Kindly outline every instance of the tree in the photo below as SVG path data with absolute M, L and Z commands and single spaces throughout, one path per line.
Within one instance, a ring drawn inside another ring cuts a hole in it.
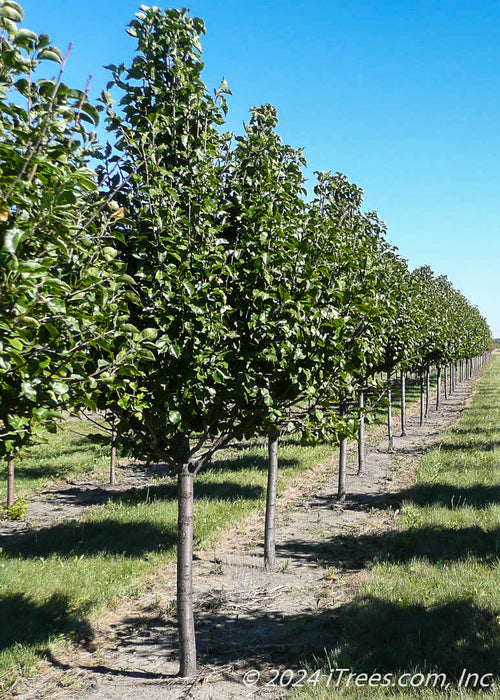
M 96 174 L 87 166 L 96 146 L 94 128 L 98 120 L 98 112 L 88 101 L 86 93 L 69 88 L 61 80 L 69 51 L 64 57 L 44 33 L 39 36 L 30 30 L 17 27 L 23 18 L 22 8 L 11 0 L 0 0 L 0 241 L 0 456 L 9 462 L 9 502 L 13 497 L 13 458 L 22 446 L 29 442 L 41 427 L 54 431 L 59 411 L 87 375 L 86 366 L 88 349 L 107 343 L 108 338 L 116 333 L 116 318 L 119 314 L 120 264 L 115 261 L 116 251 L 112 246 L 112 218 L 98 202 Z M 48 62 L 60 64 L 57 79 L 40 77 L 40 71 Z
M 359 389 L 364 389 L 368 378 L 392 365 L 392 359 L 387 357 L 387 347 L 400 304 L 400 291 L 396 283 L 399 279 L 400 269 L 404 264 L 385 239 L 386 228 L 375 212 L 362 213 L 362 191 L 340 174 L 318 173 L 318 183 L 315 189 L 315 198 L 310 206 L 309 225 L 322 253 L 321 264 L 315 264 L 318 269 L 326 265 L 327 272 L 320 285 L 322 292 L 318 295 L 317 308 L 330 328 L 325 336 L 328 359 L 322 366 L 322 374 L 315 390 L 325 404 L 335 402 L 339 413 L 334 426 L 340 440 L 338 497 L 343 498 L 345 494 L 345 454 L 347 437 L 354 434 L 357 426 L 352 414 L 347 410 L 357 402 L 352 398 Z

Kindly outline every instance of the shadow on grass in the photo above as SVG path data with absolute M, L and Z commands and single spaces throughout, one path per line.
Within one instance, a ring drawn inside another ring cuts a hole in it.
M 487 486 L 479 484 L 463 487 L 437 483 L 435 484 L 420 484 L 401 491 L 388 493 L 384 492 L 371 494 L 351 492 L 347 494 L 345 500 L 342 504 L 343 509 L 356 511 L 376 509 L 385 510 L 391 510 L 401 506 L 403 502 L 419 506 L 438 506 L 454 510 L 462 508 L 473 507 L 477 509 L 486 509 L 493 505 L 500 504 L 500 486 Z M 311 506 L 322 508 L 330 508 L 339 504 L 336 495 L 315 495 L 316 501 Z
M 8 535 L 1 538 L 3 551 L 12 556 L 31 557 L 46 556 L 57 553 L 62 556 L 89 555 L 99 553 L 116 554 L 133 557 L 137 557 L 149 552 L 156 552 L 172 549 L 176 541 L 176 531 L 172 526 L 152 523 L 142 519 L 143 515 L 138 516 L 135 521 L 132 513 L 129 521 L 123 522 L 113 517 L 104 515 L 97 521 L 89 520 L 71 524 L 62 524 L 23 534 Z M 232 482 L 218 482 L 200 483 L 195 484 L 195 499 L 234 501 L 262 499 L 263 489 L 259 486 L 240 485 Z M 115 500 L 125 505 L 135 505 L 143 503 L 164 502 L 169 503 L 177 498 L 177 489 L 175 483 L 135 489 L 119 494 Z
M 208 472 L 215 474 L 220 472 L 229 473 L 236 473 L 240 471 L 251 469 L 267 472 L 268 466 L 268 460 L 267 456 L 249 452 L 245 454 L 231 446 L 231 452 L 234 450 L 238 453 L 226 456 L 219 455 L 204 469 L 199 473 L 202 474 Z M 281 472 L 286 472 L 286 470 L 299 466 L 299 460 L 295 458 L 279 458 L 279 467 Z M 282 442 L 282 448 L 289 444 L 300 444 L 287 441 L 287 443 Z
M 437 505 L 451 510 L 468 506 L 483 509 L 495 504 L 500 504 L 500 488 L 496 486 L 487 486 L 479 484 L 473 486 L 463 487 L 446 484 L 419 484 L 397 494 L 399 501 L 406 501 L 419 506 L 426 506 Z
M 92 468 L 94 462 L 106 456 L 106 452 L 102 449 L 96 450 L 84 436 L 83 438 L 72 439 L 71 446 L 57 449 L 57 453 L 50 455 L 34 455 L 26 454 L 15 463 L 16 471 L 16 480 L 20 482 L 37 479 L 58 478 L 70 473 L 74 473 L 76 469 L 83 472 Z M 6 467 L 3 462 L 0 468 L 0 479 L 6 478 Z M 79 455 L 80 470 L 70 458 L 75 455 Z M 87 466 L 84 465 L 87 459 Z
M 177 483 L 173 481 L 168 483 L 150 485 L 122 490 L 105 489 L 98 487 L 94 489 L 81 489 L 74 487 L 53 492 L 57 497 L 59 503 L 69 502 L 78 505 L 83 505 L 91 503 L 119 503 L 129 505 L 138 505 L 142 503 L 152 503 L 158 501 L 173 501 L 177 499 Z M 234 501 L 241 500 L 257 500 L 263 495 L 263 488 L 259 486 L 241 485 L 232 481 L 218 482 L 203 482 L 195 480 L 194 492 L 195 499 L 222 500 Z
M 370 596 L 357 599 L 344 613 L 345 625 L 339 648 L 338 665 L 356 671 L 401 673 L 407 671 L 447 673 L 447 681 L 456 682 L 464 669 L 480 675 L 493 674 L 487 679 L 491 684 L 493 677 L 498 677 L 500 666 L 500 639 L 497 619 L 495 614 L 477 606 L 473 601 L 465 599 L 450 602 L 430 608 L 420 605 L 394 604 Z
M 147 553 L 165 551 L 173 548 L 176 542 L 176 531 L 167 525 L 163 527 L 140 521 L 124 523 L 110 517 L 96 522 L 84 522 L 68 525 L 58 525 L 10 538 L 10 542 L 3 538 L 2 548 L 5 554 L 24 559 L 49 556 L 54 553 L 62 557 L 89 556 L 98 554 L 119 555 L 130 557 L 140 557 Z
M 445 452 L 468 452 L 472 451 L 477 452 L 492 452 L 500 446 L 500 441 L 493 441 L 479 438 L 477 439 L 473 439 L 466 442 L 458 443 L 445 443 L 440 445 L 440 451 Z
M 84 611 L 75 611 L 68 597 L 58 594 L 53 594 L 46 602 L 38 603 L 21 594 L 3 596 L 0 602 L 0 618 L 2 622 L 0 629 L 0 650 L 4 650 L 14 645 L 25 644 L 43 644 L 56 635 L 63 634 L 79 641 L 90 641 L 94 636 L 91 628 L 84 618 Z
M 434 563 L 458 561 L 471 557 L 484 562 L 496 563 L 500 558 L 500 527 L 488 532 L 474 526 L 457 529 L 433 527 L 412 528 L 397 532 L 392 532 L 376 535 L 339 535 L 328 541 L 318 543 L 296 540 L 278 545 L 277 551 L 281 557 L 298 561 L 313 562 L 320 561 L 327 565 L 352 570 L 360 569 L 373 562 L 405 563 L 415 558 Z

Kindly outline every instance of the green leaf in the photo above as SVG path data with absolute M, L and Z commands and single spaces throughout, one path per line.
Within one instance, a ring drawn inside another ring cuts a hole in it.
M 4 237 L 4 246 L 8 252 L 14 255 L 23 236 L 23 232 L 17 228 L 12 228 L 7 230 Z
M 181 413 L 177 410 L 171 410 L 168 415 L 168 419 L 170 423 L 176 425 L 180 423 L 182 419 Z
M 154 328 L 147 328 L 143 330 L 142 330 L 140 334 L 140 339 L 143 340 L 155 340 L 157 337 L 159 332 L 158 329 Z
M 38 35 L 32 31 L 24 28 L 17 31 L 17 33 L 14 39 L 14 44 L 18 45 L 23 44 L 27 41 L 29 44 L 38 42 Z
M 15 3 L 8 3 L 0 6 L 0 17 L 6 18 L 15 22 L 22 22 L 23 18 L 23 14 L 22 10 L 18 4 L 16 9 Z
M 99 124 L 99 112 L 94 106 L 87 102 L 86 102 L 81 105 L 80 109 L 82 114 L 86 114 L 90 118 L 90 122 L 96 126 Z
M 18 338 L 14 337 L 15 338 L 7 338 L 6 341 L 15 349 L 20 351 L 24 349 L 24 345 L 22 343 Z
M 38 60 L 47 60 L 55 62 L 61 65 L 62 61 L 62 56 L 61 52 L 53 47 L 42 49 L 42 50 L 38 52 L 37 57 Z
M 55 381 L 52 385 L 53 392 L 59 395 L 63 395 L 69 392 L 69 388 L 68 384 L 62 381 Z
M 26 397 L 30 402 L 36 402 L 37 398 L 37 393 L 31 383 L 26 381 L 21 383 L 21 395 Z

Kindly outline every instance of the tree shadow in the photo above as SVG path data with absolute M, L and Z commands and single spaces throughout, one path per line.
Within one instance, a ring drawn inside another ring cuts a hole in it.
M 466 442 L 454 443 L 444 443 L 440 445 L 439 450 L 443 452 L 466 452 L 470 451 L 491 452 L 500 446 L 500 441 L 493 441 L 485 439 L 481 439 L 472 439 Z
M 0 601 L 0 618 L 2 622 L 0 629 L 0 651 L 15 645 L 28 644 L 36 645 L 45 643 L 58 634 L 63 634 L 81 642 L 89 642 L 93 637 L 92 629 L 84 617 L 85 611 L 80 610 L 76 611 L 69 598 L 63 595 L 55 593 L 43 603 L 38 603 L 21 594 L 4 595 Z
M 324 653 L 325 648 L 336 645 L 341 637 L 337 611 L 326 609 L 314 611 L 308 610 L 298 614 L 286 614 L 262 609 L 242 614 L 226 610 L 223 605 L 221 609 L 207 610 L 196 605 L 195 622 L 198 658 L 201 664 L 222 665 L 238 661 L 238 666 L 253 667 L 297 663 L 303 659 L 316 657 Z M 173 616 L 151 618 L 134 616 L 123 620 L 116 634 L 117 647 L 124 649 L 131 649 L 138 665 L 151 654 L 151 649 L 160 647 L 168 660 L 175 661 L 178 657 L 178 641 L 177 622 Z M 219 591 L 213 590 L 213 597 L 218 600 Z M 243 598 L 239 597 L 238 602 L 242 602 Z
M 481 675 L 492 673 L 498 678 L 500 666 L 500 647 L 496 615 L 478 606 L 468 599 L 457 600 L 430 607 L 420 604 L 397 604 L 369 596 L 362 597 L 341 608 L 309 610 L 290 614 L 263 609 L 242 614 L 230 609 L 236 600 L 225 600 L 222 596 L 219 608 L 206 611 L 197 606 L 196 621 L 197 646 L 200 663 L 227 669 L 229 665 L 242 671 L 246 668 L 295 668 L 310 664 L 318 667 L 318 657 L 323 657 L 326 649 L 332 649 L 333 668 L 348 668 L 350 672 L 381 673 L 428 672 L 447 673 L 447 681 L 457 681 L 464 668 Z M 134 616 L 123 620 L 116 636 L 117 648 L 130 650 L 138 667 L 142 667 L 154 648 L 174 662 L 178 654 L 177 629 L 174 617 L 156 616 L 152 618 Z M 101 666 L 88 668 L 94 672 L 118 675 L 135 675 L 137 671 Z M 234 681 L 234 669 L 229 676 Z
M 351 535 L 339 535 L 320 543 L 296 539 L 280 544 L 277 548 L 278 555 L 293 561 L 314 562 L 321 561 L 328 565 L 350 570 L 358 570 L 374 562 L 406 563 L 416 558 L 432 563 L 440 563 L 458 561 L 471 557 L 485 562 L 496 563 L 500 557 L 500 527 L 487 532 L 476 526 L 455 529 L 429 526 L 379 534 L 355 536 Z
M 487 486 L 480 484 L 464 487 L 444 483 L 438 484 L 419 484 L 397 494 L 399 501 L 406 501 L 419 506 L 429 506 L 436 505 L 452 509 L 471 507 L 484 509 L 494 504 L 500 504 L 500 488 L 496 486 Z
M 343 618 L 345 623 L 338 654 L 339 664 L 357 671 L 377 671 L 397 673 L 407 671 L 447 673 L 447 681 L 458 681 L 464 668 L 479 675 L 492 674 L 498 679 L 500 667 L 500 644 L 496 614 L 478 606 L 470 599 L 455 600 L 431 607 L 420 604 L 409 605 L 392 603 L 370 596 L 357 598 L 345 611 Z
M 30 558 L 46 557 L 54 553 L 62 557 L 91 556 L 96 554 L 111 555 L 120 555 L 133 558 L 142 556 L 147 553 L 165 551 L 174 548 L 176 541 L 176 530 L 171 526 L 157 526 L 144 521 L 124 522 L 109 517 L 96 522 L 91 521 L 68 524 L 62 524 L 18 535 L 2 537 L 2 548 L 5 554 L 13 557 Z
M 454 510 L 461 508 L 473 507 L 477 509 L 486 509 L 493 505 L 500 504 L 500 488 L 496 486 L 487 486 L 480 484 L 462 487 L 444 483 L 437 483 L 433 484 L 419 484 L 406 489 L 395 492 L 363 493 L 349 492 L 340 505 L 336 495 L 322 494 L 315 495 L 316 500 L 310 503 L 310 507 L 318 508 L 326 508 L 339 507 L 344 510 L 355 511 L 368 511 L 373 509 L 384 510 L 392 510 L 399 507 L 405 502 L 411 505 L 424 506 L 430 506 L 434 505 Z
M 226 456 L 219 455 L 204 469 L 200 473 L 208 472 L 216 474 L 220 472 L 229 473 L 236 473 L 243 470 L 254 469 L 265 472 L 268 468 L 268 458 L 264 455 L 252 454 L 250 449 L 239 453 Z M 295 458 L 279 458 L 279 465 L 280 471 L 285 471 L 299 466 L 300 462 Z

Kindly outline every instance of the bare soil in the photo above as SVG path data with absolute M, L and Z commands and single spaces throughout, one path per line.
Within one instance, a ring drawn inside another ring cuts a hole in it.
M 439 444 L 442 433 L 457 421 L 473 390 L 473 381 L 463 382 L 438 414 L 433 409 L 423 427 L 418 426 L 417 406 L 408 412 L 407 437 L 396 437 L 394 454 L 389 454 L 381 427 L 368 436 L 365 476 L 357 476 L 355 444 L 348 450 L 347 497 L 341 504 L 336 498 L 336 456 L 310 470 L 279 498 L 277 551 L 279 564 L 271 574 L 262 569 L 263 515 L 254 515 L 229 529 L 208 548 L 197 552 L 195 566 L 196 624 L 199 659 L 199 674 L 188 682 L 176 677 L 178 666 L 175 614 L 175 567 L 165 567 L 139 599 L 127 600 L 96 623 L 93 640 L 86 645 L 64 650 L 54 646 L 42 663 L 37 678 L 19 683 L 9 697 L 26 700 L 133 700 L 171 700 L 184 698 L 223 700 L 233 698 L 283 698 L 286 691 L 265 685 L 272 669 L 300 669 L 307 662 L 311 666 L 339 641 L 343 612 L 367 576 L 381 539 L 377 536 L 396 527 L 395 516 L 414 478 L 422 455 Z M 66 500 L 61 500 L 61 492 L 53 494 L 52 513 L 39 502 L 40 522 L 46 525 L 49 517 L 74 517 L 95 501 L 95 493 L 85 502 L 85 494 L 92 491 L 92 484 L 76 484 L 66 489 Z M 243 685 L 243 675 L 250 669 L 260 669 L 262 682 L 250 688 Z M 104 487 L 102 497 L 112 495 Z

